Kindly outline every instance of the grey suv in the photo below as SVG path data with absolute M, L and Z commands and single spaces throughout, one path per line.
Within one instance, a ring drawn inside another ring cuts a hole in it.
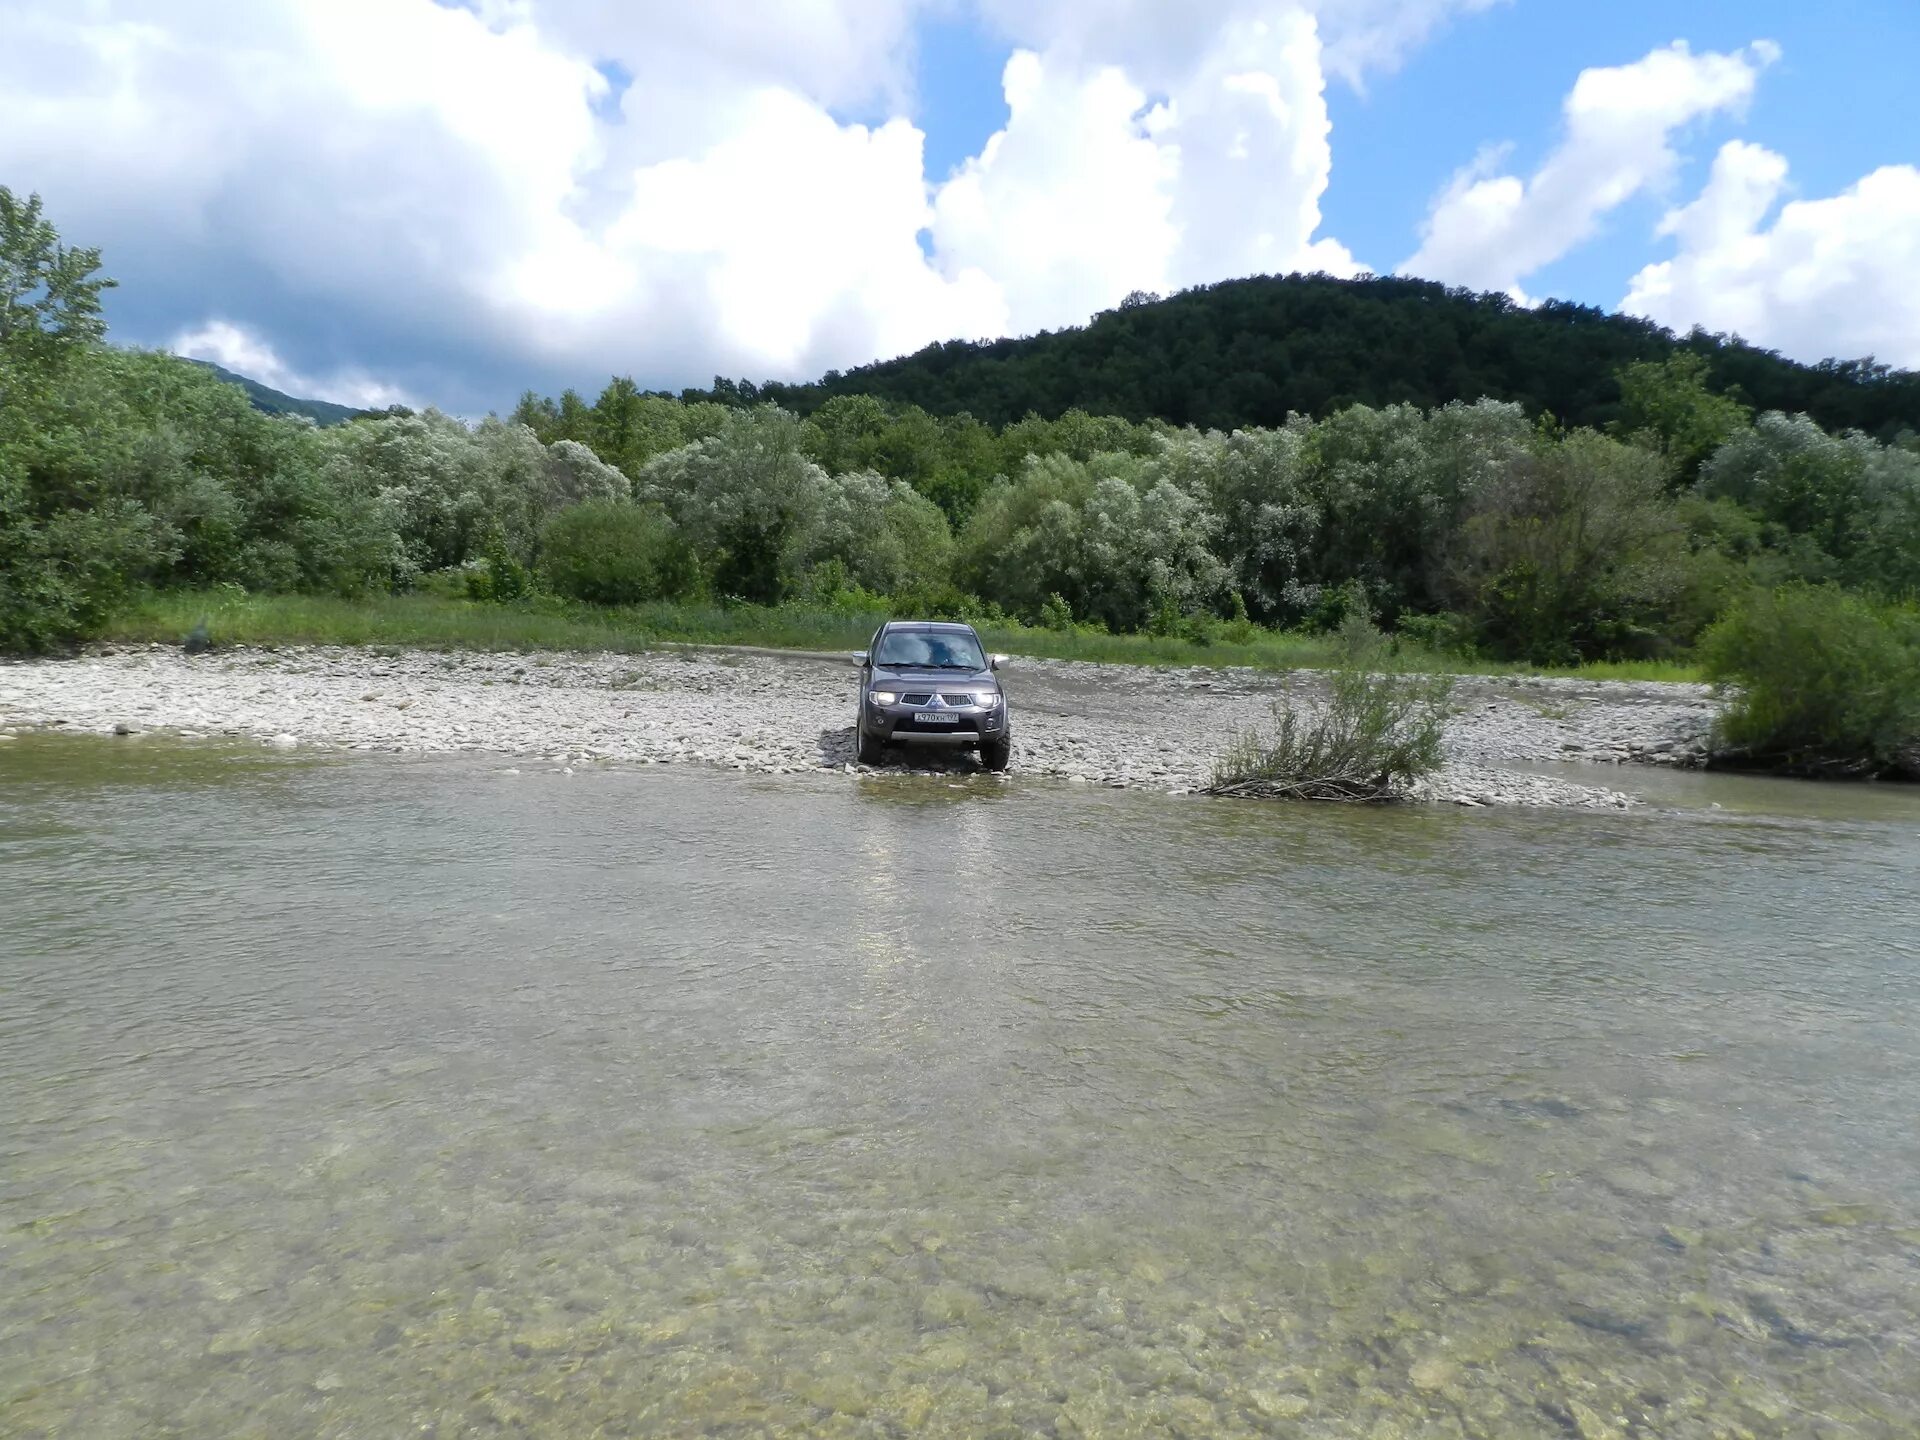
M 995 673 L 1007 659 L 1002 655 L 988 656 L 971 625 L 944 622 L 892 621 L 880 626 L 866 651 L 854 654 L 861 680 L 856 719 L 857 755 L 862 763 L 877 763 L 889 743 L 909 741 L 977 748 L 982 763 L 991 770 L 1005 770 L 1011 754 L 1011 731 L 1005 696 Z

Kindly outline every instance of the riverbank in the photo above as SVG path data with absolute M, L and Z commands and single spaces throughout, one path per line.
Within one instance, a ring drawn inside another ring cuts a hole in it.
M 379 595 L 350 600 L 327 596 L 168 591 L 148 596 L 114 619 L 103 638 L 110 643 L 178 643 L 203 619 L 223 646 L 378 646 L 453 651 L 544 651 L 646 653 L 668 643 L 838 652 L 863 648 L 890 611 L 828 608 L 797 601 L 770 606 L 670 600 L 622 607 L 572 604 L 547 598 L 507 604 L 473 602 L 444 592 Z M 1031 657 L 1127 665 L 1231 667 L 1281 672 L 1332 664 L 1339 656 L 1339 644 L 1331 635 L 1211 621 L 1190 634 L 1113 634 L 1087 627 L 1056 629 L 1004 621 L 977 626 L 989 649 Z M 1406 645 L 1399 657 L 1423 669 L 1451 673 L 1548 675 L 1576 679 L 1695 681 L 1701 677 L 1690 664 L 1672 661 L 1592 662 L 1569 670 L 1496 664 Z
M 105 646 L 77 658 L 0 665 L 0 730 L 47 726 L 129 737 L 160 731 L 187 737 L 239 737 L 279 746 L 412 753 L 484 753 L 559 767 L 696 762 L 767 773 L 855 769 L 852 729 L 854 671 L 838 656 L 721 649 L 669 649 L 642 654 L 399 652 L 344 647 L 234 648 L 192 658 L 173 646 Z M 1157 668 L 1022 658 L 1006 674 L 1015 729 L 1014 775 L 1180 793 L 1206 785 L 1215 758 L 1232 733 L 1269 722 L 1275 699 L 1312 693 L 1316 674 L 1196 667 Z M 1687 764 L 1699 758 L 1713 713 L 1709 691 L 1698 685 L 1485 675 L 1460 680 L 1444 770 L 1417 786 L 1417 799 L 1453 804 L 1623 808 L 1634 802 L 1607 784 L 1604 768 L 1576 781 L 1511 767 L 1566 760 Z M 917 750 L 897 752 L 882 769 L 975 773 L 972 757 Z

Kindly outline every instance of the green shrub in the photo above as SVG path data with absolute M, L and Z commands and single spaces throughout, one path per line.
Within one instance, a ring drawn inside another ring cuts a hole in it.
M 1704 671 L 1729 697 L 1716 736 L 1721 761 L 1816 775 L 1881 775 L 1920 772 L 1920 613 L 1910 606 L 1883 605 L 1833 587 L 1796 584 L 1750 594 L 1703 636 L 1700 653 Z
M 1453 678 L 1396 672 L 1380 667 L 1385 654 L 1377 630 L 1370 645 L 1363 643 L 1358 616 L 1351 616 L 1342 638 L 1349 658 L 1327 674 L 1329 692 L 1324 705 L 1276 702 L 1274 729 L 1237 735 L 1216 766 L 1209 793 L 1237 796 L 1360 801 L 1391 799 L 1403 786 L 1441 767 L 1445 723 L 1452 709 Z
M 169 557 L 150 517 L 129 501 L 108 501 L 92 511 L 64 510 L 41 522 L 8 504 L 4 477 L 0 477 L 0 653 L 49 651 L 94 637 L 133 595 L 145 570 Z
M 1229 612 L 1227 619 L 1216 628 L 1220 637 L 1229 643 L 1243 645 L 1251 643 L 1257 632 L 1256 627 L 1250 618 L 1243 594 L 1239 589 L 1231 589 L 1227 595 Z
M 1474 621 L 1455 612 L 1441 612 L 1436 614 L 1402 614 L 1395 624 L 1396 637 L 1419 648 L 1438 654 L 1468 657 L 1474 653 Z
M 480 559 L 470 563 L 463 571 L 467 598 L 485 602 L 504 603 L 527 599 L 536 592 L 535 574 L 508 553 L 503 543 L 495 539 Z
M 562 511 L 547 524 L 541 535 L 541 570 L 555 594 L 600 604 L 629 604 L 686 596 L 697 586 L 698 568 L 672 522 L 656 507 L 613 501 L 593 501 Z
M 934 584 L 915 582 L 896 589 L 891 596 L 891 609 L 897 616 L 977 623 L 999 623 L 1005 618 L 999 608 L 950 584 Z

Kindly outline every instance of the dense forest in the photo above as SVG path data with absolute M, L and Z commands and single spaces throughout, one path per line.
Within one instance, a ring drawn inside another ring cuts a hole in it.
M 1604 425 L 1579 425 L 1511 398 L 1340 404 L 1273 424 L 1210 428 L 1073 409 L 994 422 L 865 393 L 816 397 L 805 415 L 754 394 L 668 398 L 616 376 L 596 398 L 525 396 L 510 416 L 469 424 L 436 412 L 385 412 L 322 428 L 307 417 L 265 414 L 206 366 L 105 343 L 98 253 L 64 246 L 38 204 L 0 188 L 0 650 L 43 650 L 85 639 L 142 589 L 383 593 L 428 586 L 489 603 L 617 604 L 672 600 L 897 610 L 1210 640 L 1256 627 L 1333 628 L 1358 613 L 1423 648 L 1544 664 L 1682 654 L 1733 619 L 1749 654 L 1790 654 L 1779 627 L 1802 622 L 1803 653 L 1868 675 L 1880 733 L 1920 734 L 1920 434 L 1831 428 L 1804 411 L 1756 410 L 1717 370 L 1745 352 L 1669 346 L 1616 367 L 1542 378 L 1539 396 L 1564 383 Z M 1832 406 L 1851 393 L 1866 422 L 1892 427 L 1885 399 L 1911 378 L 1796 369 L 1780 363 L 1755 375 L 1809 385 Z M 1411 346 L 1355 339 L 1351 375 L 1401 373 Z M 1193 316 L 1232 286 L 1118 316 Z M 1387 296 L 1312 282 L 1245 293 Z M 1513 312 L 1518 337 L 1542 318 Z
M 862 394 L 944 415 L 964 412 L 993 425 L 1076 410 L 1220 430 L 1283 425 L 1290 414 L 1325 415 L 1353 404 L 1436 406 L 1485 398 L 1519 403 L 1530 417 L 1550 415 L 1565 426 L 1606 428 L 1620 417 L 1616 372 L 1628 365 L 1692 354 L 1705 359 L 1713 386 L 1760 412 L 1806 413 L 1829 430 L 1860 430 L 1884 441 L 1920 427 L 1920 374 L 1893 371 L 1868 361 L 1829 361 L 1809 367 L 1732 338 L 1696 331 L 1682 339 L 1646 320 L 1557 301 L 1526 309 L 1500 294 L 1477 294 L 1413 278 L 1294 276 L 1231 280 L 1160 299 L 1138 294 L 1084 326 L 1020 339 L 936 344 L 907 357 L 828 375 L 813 385 L 719 381 L 713 391 L 685 393 L 686 400 L 769 401 L 806 414 L 834 396 Z

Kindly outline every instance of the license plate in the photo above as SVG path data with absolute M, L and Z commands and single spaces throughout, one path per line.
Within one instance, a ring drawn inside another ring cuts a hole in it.
M 939 724 L 950 725 L 958 723 L 959 716 L 949 711 L 918 711 L 913 715 L 916 722 L 926 724 Z

